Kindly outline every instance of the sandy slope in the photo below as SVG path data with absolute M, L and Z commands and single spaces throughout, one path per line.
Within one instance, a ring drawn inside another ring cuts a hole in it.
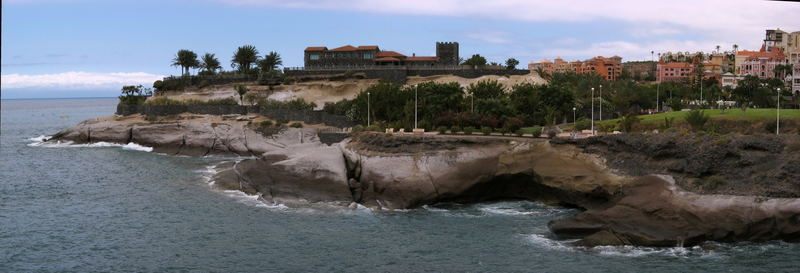
M 244 83 L 251 90 L 262 96 L 278 100 L 288 100 L 299 98 L 314 102 L 321 108 L 327 102 L 334 102 L 345 98 L 350 99 L 354 97 L 361 91 L 374 84 L 380 82 L 375 79 L 350 79 L 341 81 L 330 81 L 324 80 L 303 82 L 287 85 L 274 86 L 272 90 L 265 86 L 256 85 L 254 82 Z M 484 80 L 496 80 L 509 88 L 516 84 L 527 82 L 541 84 L 547 82 L 534 73 L 526 75 L 501 76 L 489 75 L 471 79 L 448 75 L 424 77 L 409 77 L 407 84 L 411 85 L 431 81 L 442 83 L 451 82 L 457 82 L 463 86 L 467 86 L 472 83 Z M 198 99 L 203 100 L 233 97 L 239 99 L 234 89 L 235 84 L 225 84 L 206 87 L 198 89 L 191 89 L 181 92 L 166 92 L 166 96 L 176 99 Z

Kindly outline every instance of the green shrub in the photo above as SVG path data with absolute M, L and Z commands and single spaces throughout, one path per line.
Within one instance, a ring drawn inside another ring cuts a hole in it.
M 575 123 L 575 129 L 580 131 L 581 130 L 587 130 L 591 129 L 591 120 L 581 117 Z
M 537 138 L 541 136 L 542 132 L 542 128 L 541 127 L 537 127 L 532 130 L 532 135 Z
M 681 111 L 684 105 L 680 98 L 674 98 L 668 102 L 668 106 L 670 107 L 672 111 Z
M 523 136 L 524 132 L 520 129 L 521 130 L 516 130 L 515 133 L 516 136 L 521 137 Z
M 270 120 L 263 120 L 265 121 L 261 121 L 259 125 L 261 126 L 259 127 L 271 127 L 273 124 L 274 123 Z
M 353 127 L 352 127 L 351 131 L 352 133 L 356 133 L 364 131 L 364 129 L 365 129 L 363 125 L 357 125 Z
M 722 185 L 727 184 L 727 180 L 724 176 L 718 175 L 712 175 L 695 181 L 694 184 L 704 190 L 709 191 L 713 190 L 717 188 Z
M 481 126 L 481 131 L 483 135 L 490 135 L 492 133 L 493 129 L 487 126 L 483 126 L 482 128 Z
M 608 122 L 610 123 L 602 123 L 597 126 L 597 130 L 601 132 L 612 132 L 616 130 L 617 128 L 617 124 L 615 124 Z
M 298 122 L 293 122 L 295 123 L 291 123 L 290 126 L 290 127 L 295 128 L 302 128 L 303 126 L 303 124 Z
M 437 126 L 437 131 L 441 134 L 446 134 L 448 129 L 446 126 L 439 126 L 438 128 Z
M 450 131 L 452 134 L 456 134 L 458 132 L 462 132 L 462 128 L 458 126 L 455 125 L 450 128 Z
M 430 122 L 426 120 L 423 120 L 418 122 L 418 128 L 422 128 L 428 131 L 433 128 Z
M 363 130 L 368 131 L 375 132 L 379 132 L 383 131 L 379 126 L 375 125 L 371 125 L 369 126 L 368 126 Z
M 464 127 L 463 130 L 464 134 L 469 135 L 470 135 L 474 132 L 475 128 L 471 126 L 466 126 L 468 127 Z
M 619 127 L 625 132 L 628 133 L 632 131 L 633 126 L 641 121 L 641 119 L 633 113 L 628 113 L 620 118 L 618 123 Z
M 239 102 L 233 98 L 225 98 L 221 99 L 211 99 L 204 102 L 200 103 L 200 105 L 239 105 Z
M 667 129 L 672 128 L 674 121 L 675 118 L 673 117 L 664 117 L 664 123 L 662 127 L 662 129 L 666 130 Z
M 184 102 L 178 100 L 172 99 L 165 97 L 156 97 L 145 102 L 144 105 L 164 106 L 177 105 L 184 105 Z
M 704 113 L 704 110 L 692 110 L 687 114 L 685 120 L 686 118 L 687 123 L 691 126 L 692 130 L 696 132 L 702 130 L 704 126 L 708 121 L 709 120 L 709 116 Z
M 267 99 L 261 98 L 256 104 L 267 109 L 278 109 L 301 110 L 313 110 L 317 105 L 313 102 L 306 102 L 304 99 L 300 98 L 288 101 L 279 101 L 271 99 Z

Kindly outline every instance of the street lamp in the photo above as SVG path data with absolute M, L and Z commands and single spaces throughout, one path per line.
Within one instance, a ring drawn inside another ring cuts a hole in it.
M 594 89 L 592 86 L 591 91 L 591 127 L 593 137 L 595 135 L 594 122 Z
M 573 125 L 575 125 L 576 121 L 576 107 L 574 107 L 572 108 L 573 112 Z
M 370 92 L 367 93 L 368 97 L 367 114 L 368 128 L 371 124 L 370 123 Z
M 418 105 L 417 107 L 418 99 L 418 95 L 417 97 L 418 89 L 418 85 L 415 85 L 415 106 L 414 104 L 415 112 L 414 125 L 414 129 L 417 129 L 417 113 Z
M 779 135 L 780 123 L 780 107 L 781 93 L 781 89 L 779 88 L 777 88 L 777 96 L 778 94 L 777 101 L 777 112 L 776 131 L 776 135 Z
M 602 104 L 603 100 L 602 95 L 602 85 L 599 85 L 599 96 L 600 100 L 599 105 L 599 120 L 602 121 Z

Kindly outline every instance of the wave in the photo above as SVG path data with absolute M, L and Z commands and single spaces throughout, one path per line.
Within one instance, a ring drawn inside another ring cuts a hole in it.
M 26 144 L 31 147 L 62 148 L 73 148 L 71 147 L 85 148 L 89 147 L 90 148 L 119 147 L 124 150 L 141 151 L 148 152 L 152 152 L 154 148 L 145 146 L 132 142 L 126 144 L 107 142 L 99 142 L 80 144 L 76 144 L 71 141 L 56 141 L 54 142 L 48 141 L 52 136 L 39 135 L 41 136 L 31 138 L 27 139 L 33 143 Z

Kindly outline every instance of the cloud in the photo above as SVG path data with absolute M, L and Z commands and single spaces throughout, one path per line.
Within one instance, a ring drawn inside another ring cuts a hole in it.
M 119 88 L 123 85 L 139 85 L 137 84 L 149 85 L 165 76 L 141 72 L 102 73 L 80 72 L 62 72 L 64 73 L 27 75 L 19 74 L 5 74 L 1 76 L 1 84 L 3 89 L 35 88 L 48 89 L 86 89 Z
M 499 44 L 507 44 L 511 42 L 511 39 L 507 37 L 511 34 L 506 32 L 496 31 L 483 31 L 479 32 L 468 33 L 466 36 L 467 38 L 479 40 L 490 43 Z
M 642 35 L 660 35 L 681 33 L 686 30 L 699 31 L 708 36 L 723 42 L 734 42 L 743 37 L 754 40 L 749 46 L 758 45 L 758 40 L 751 37 L 760 37 L 766 28 L 783 27 L 797 27 L 797 14 L 800 14 L 800 5 L 791 2 L 740 0 L 688 0 L 654 1 L 625 0 L 605 1 L 567 0 L 556 1 L 546 0 L 442 0 L 438 1 L 424 0 L 389 1 L 375 0 L 352 0 L 343 5 L 340 0 L 298 0 L 294 1 L 274 0 L 210 0 L 236 6 L 259 6 L 301 9 L 336 10 L 391 14 L 454 16 L 471 18 L 475 17 L 538 22 L 554 21 L 559 22 L 587 22 L 601 20 L 617 20 L 636 26 L 653 26 L 654 30 L 638 32 Z
M 661 40 L 647 43 L 639 43 L 627 41 L 609 41 L 592 43 L 585 47 L 577 48 L 550 48 L 539 51 L 536 55 L 541 56 L 559 56 L 571 59 L 581 59 L 596 56 L 604 56 L 609 57 L 615 55 L 620 55 L 625 54 L 623 61 L 628 60 L 651 60 L 651 50 L 655 53 L 673 51 L 671 52 L 686 51 L 695 52 L 699 49 L 705 49 L 709 51 L 718 45 L 712 42 L 700 41 Z M 723 47 L 723 49 L 728 48 L 731 46 Z

